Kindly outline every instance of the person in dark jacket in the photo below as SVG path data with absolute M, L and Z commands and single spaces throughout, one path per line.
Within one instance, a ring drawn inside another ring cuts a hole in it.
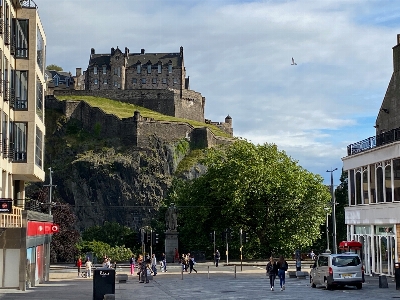
M 195 260 L 194 262 L 194 257 L 192 256 L 193 257 L 189 257 L 189 264 L 190 272 L 188 273 L 192 273 L 192 271 L 195 271 L 197 274 L 197 270 L 194 268 Z
M 266 271 L 267 275 L 269 275 L 271 291 L 274 291 L 274 282 L 276 277 L 278 273 L 278 268 L 277 264 L 273 258 L 272 255 L 266 267 Z
M 219 250 L 216 250 L 215 257 L 215 266 L 218 267 L 219 262 L 220 258 L 220 254 Z
M 280 280 L 280 283 L 281 291 L 285 290 L 285 273 L 288 269 L 288 265 L 286 261 L 282 255 L 281 255 L 278 262 L 277 261 L 278 272 L 278 276 Z

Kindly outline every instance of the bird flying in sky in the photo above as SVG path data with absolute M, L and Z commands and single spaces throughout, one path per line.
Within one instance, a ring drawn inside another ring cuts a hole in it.
M 292 64 L 290 65 L 297 65 L 297 63 L 295 63 L 293 56 L 292 59 Z

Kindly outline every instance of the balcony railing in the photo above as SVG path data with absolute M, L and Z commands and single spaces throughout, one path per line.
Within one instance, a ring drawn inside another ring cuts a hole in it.
M 363 140 L 356 143 L 351 144 L 347 146 L 347 152 L 348 156 L 349 156 L 369 150 L 383 145 L 392 143 L 398 141 L 400 141 L 400 128 L 396 128 L 391 130 Z
M 12 209 L 12 213 L 9 214 L 5 213 L 0 214 L 0 228 L 20 227 L 22 227 L 22 208 L 17 207 L 13 206 Z
M 20 0 L 20 3 L 23 8 L 36 8 L 36 9 L 38 8 L 36 4 L 33 0 Z

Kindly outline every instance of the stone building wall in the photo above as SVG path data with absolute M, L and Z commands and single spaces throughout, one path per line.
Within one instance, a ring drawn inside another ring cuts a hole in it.
M 55 96 L 60 95 L 89 96 L 102 97 L 137 105 L 156 111 L 163 114 L 180 118 L 184 118 L 197 121 L 204 122 L 204 112 L 205 98 L 199 93 L 194 91 L 188 90 L 183 91 L 181 99 L 180 95 L 180 91 L 169 89 L 162 90 L 156 89 L 141 89 L 139 90 L 102 90 L 63 91 L 55 91 Z
M 193 148 L 207 148 L 222 144 L 232 143 L 232 139 L 219 137 L 215 136 L 208 128 L 195 128 L 188 123 L 182 122 L 176 122 L 156 121 L 152 119 L 142 117 L 139 112 L 135 112 L 133 117 L 121 119 L 114 115 L 108 114 L 96 107 L 93 107 L 83 101 L 60 101 L 52 96 L 47 96 L 45 103 L 47 109 L 56 109 L 62 111 L 67 118 L 72 118 L 80 121 L 85 129 L 91 132 L 96 132 L 101 136 L 107 138 L 112 138 L 119 137 L 124 144 L 139 147 L 149 147 L 152 137 L 157 137 L 167 142 L 170 142 L 185 138 L 189 140 Z

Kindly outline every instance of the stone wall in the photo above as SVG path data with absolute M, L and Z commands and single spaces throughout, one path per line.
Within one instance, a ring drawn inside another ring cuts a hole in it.
M 180 91 L 172 89 L 139 89 L 137 90 L 101 90 L 63 91 L 55 91 L 54 96 L 61 95 L 88 96 L 103 97 L 144 107 L 158 112 L 163 114 L 180 118 L 184 118 L 197 121 L 204 122 L 204 112 L 205 98 L 198 92 L 187 90 L 182 91 L 182 99 Z
M 145 118 L 141 116 L 139 112 L 135 112 L 133 117 L 121 119 L 114 115 L 108 114 L 99 108 L 90 106 L 89 104 L 83 101 L 60 101 L 52 96 L 48 96 L 45 101 L 47 109 L 56 109 L 62 111 L 67 118 L 72 118 L 79 121 L 84 129 L 97 134 L 102 137 L 107 138 L 112 138 L 119 137 L 124 144 L 139 147 L 148 147 L 151 141 L 154 136 L 158 137 L 165 141 L 170 142 L 185 138 L 189 139 L 193 148 L 207 148 L 222 144 L 232 143 L 232 139 L 219 137 L 215 136 L 208 128 L 195 128 L 187 122 L 178 122 L 156 121 L 150 118 Z

